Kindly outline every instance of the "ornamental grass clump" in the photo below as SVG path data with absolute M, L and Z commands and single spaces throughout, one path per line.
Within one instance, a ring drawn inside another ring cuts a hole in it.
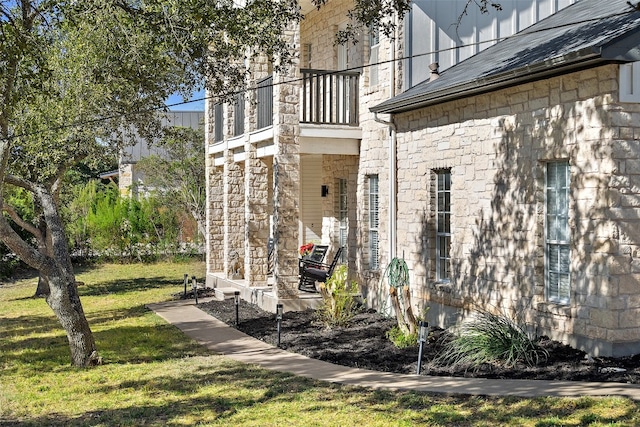
M 445 350 L 434 362 L 443 365 L 465 365 L 471 367 L 477 367 L 483 364 L 492 363 L 498 363 L 508 367 L 513 367 L 519 362 L 531 366 L 535 366 L 548 357 L 548 352 L 537 344 L 528 334 L 522 326 L 506 315 L 498 315 L 485 311 L 480 311 L 472 321 L 463 323 L 455 337 L 444 346 Z

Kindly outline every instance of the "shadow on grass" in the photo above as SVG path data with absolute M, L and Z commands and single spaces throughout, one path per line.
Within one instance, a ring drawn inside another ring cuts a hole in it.
M 153 289 L 159 289 L 184 283 L 178 280 L 170 280 L 165 277 L 147 277 L 143 278 L 138 278 L 108 281 L 104 282 L 93 283 L 87 286 L 79 286 L 78 291 L 80 297 L 87 296 L 98 296 L 108 294 L 118 294 L 143 291 Z
M 92 329 L 98 350 L 105 364 L 116 363 L 143 363 L 153 361 L 161 361 L 196 354 L 205 350 L 185 338 L 174 326 L 166 324 L 146 324 L 138 326 L 127 326 L 119 325 L 115 322 L 130 320 L 137 323 L 136 318 L 144 317 L 149 313 L 148 309 L 142 305 L 134 307 L 100 311 L 87 316 Z M 22 316 L 11 318 L 1 318 L 0 327 L 0 361 L 11 361 L 10 366 L 64 366 L 69 364 L 69 345 L 65 332 L 53 316 Z
M 151 401 L 157 396 L 171 396 L 156 404 L 145 404 L 111 410 L 87 412 L 77 417 L 55 413 L 26 420 L 0 420 L 0 426 L 32 426 L 53 425 L 76 426 L 107 425 L 183 425 L 186 419 L 193 424 L 230 418 L 239 411 L 271 402 L 288 402 L 295 401 L 300 393 L 308 392 L 320 387 L 328 388 L 315 381 L 296 377 L 289 374 L 275 373 L 218 359 L 215 365 L 201 366 L 194 366 L 194 372 L 187 372 L 178 376 L 155 376 L 151 373 L 143 378 L 125 381 L 115 385 L 96 388 L 95 393 L 116 393 L 120 394 L 128 389 L 145 390 Z M 205 386 L 223 392 L 197 394 Z
M 247 422 L 253 425 L 290 424 L 293 416 L 300 425 L 340 425 L 344 418 L 334 420 L 333 415 L 354 408 L 353 425 L 369 425 L 367 419 L 386 419 L 389 425 L 478 426 L 495 425 L 523 425 L 523 420 L 531 420 L 536 427 L 572 425 L 612 424 L 630 427 L 637 420 L 638 406 L 630 403 L 626 409 L 610 416 L 604 415 L 606 408 L 595 398 L 568 399 L 550 398 L 527 399 L 527 404 L 522 404 L 522 399 L 448 396 L 409 392 L 376 391 L 327 384 L 282 373 L 276 373 L 222 359 L 195 358 L 192 367 L 186 366 L 183 374 L 155 376 L 153 371 L 148 371 L 139 378 L 123 381 L 117 384 L 98 387 L 94 393 L 125 393 L 128 389 L 145 392 L 149 400 L 138 405 L 102 411 L 90 411 L 78 416 L 55 414 L 18 421 L 0 420 L 0 426 L 30 426 L 53 425 L 78 426 L 107 425 L 173 425 L 194 424 Z M 582 414 L 569 420 L 579 410 Z M 268 419 L 262 419 L 266 410 Z

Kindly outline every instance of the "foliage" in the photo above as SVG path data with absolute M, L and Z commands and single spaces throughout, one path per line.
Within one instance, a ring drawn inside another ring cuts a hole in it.
M 358 303 L 356 299 L 357 285 L 354 281 L 349 282 L 348 277 L 348 270 L 346 265 L 340 265 L 335 268 L 333 274 L 326 282 L 320 284 L 320 291 L 323 301 L 319 311 L 320 318 L 327 326 L 342 326 L 348 323 L 357 311 Z
M 401 349 L 416 346 L 418 342 L 418 332 L 407 334 L 396 325 L 386 332 L 386 336 L 396 347 Z
M 548 353 L 530 337 L 523 326 L 505 314 L 500 315 L 485 311 L 479 311 L 474 319 L 461 324 L 455 338 L 446 344 L 444 352 L 434 362 L 449 365 L 468 365 L 472 367 L 477 367 L 485 363 L 501 363 L 507 366 L 515 366 L 519 361 L 529 366 L 535 366 L 542 359 L 546 359 Z
M 155 143 L 163 151 L 164 155 L 151 155 L 140 160 L 136 166 L 144 175 L 145 187 L 156 188 L 153 193 L 156 200 L 168 206 L 179 204 L 185 213 L 192 216 L 198 227 L 199 234 L 204 238 L 206 232 L 205 227 L 206 188 L 205 175 L 205 157 L 203 148 L 204 134 L 202 129 L 197 129 L 178 127 L 167 128 L 163 137 Z
M 106 185 L 92 179 L 87 184 L 74 186 L 75 198 L 71 199 L 69 206 L 62 211 L 67 220 L 66 227 L 71 246 L 77 254 L 85 256 L 98 256 L 103 259 L 133 261 L 153 261 L 165 255 L 183 252 L 178 237 L 180 226 L 179 220 L 180 212 L 178 207 L 151 196 L 138 200 L 121 196 L 117 186 L 113 183 Z

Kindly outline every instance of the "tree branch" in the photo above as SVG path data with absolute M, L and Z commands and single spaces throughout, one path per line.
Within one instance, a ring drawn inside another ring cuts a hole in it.
M 25 220 L 15 211 L 14 207 L 6 204 L 2 206 L 4 212 L 6 212 L 16 224 L 25 230 L 30 233 L 40 242 L 44 242 L 44 237 L 40 231 L 36 226 Z
M 36 189 L 34 184 L 22 178 L 18 177 L 14 175 L 5 175 L 4 181 L 9 184 L 18 187 L 22 188 L 32 193 L 35 193 Z

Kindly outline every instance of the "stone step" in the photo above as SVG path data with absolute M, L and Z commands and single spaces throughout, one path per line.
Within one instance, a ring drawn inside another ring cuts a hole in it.
M 237 289 L 232 287 L 216 287 L 215 290 L 215 294 L 217 299 L 222 300 L 235 297 L 234 296 L 234 294 Z

